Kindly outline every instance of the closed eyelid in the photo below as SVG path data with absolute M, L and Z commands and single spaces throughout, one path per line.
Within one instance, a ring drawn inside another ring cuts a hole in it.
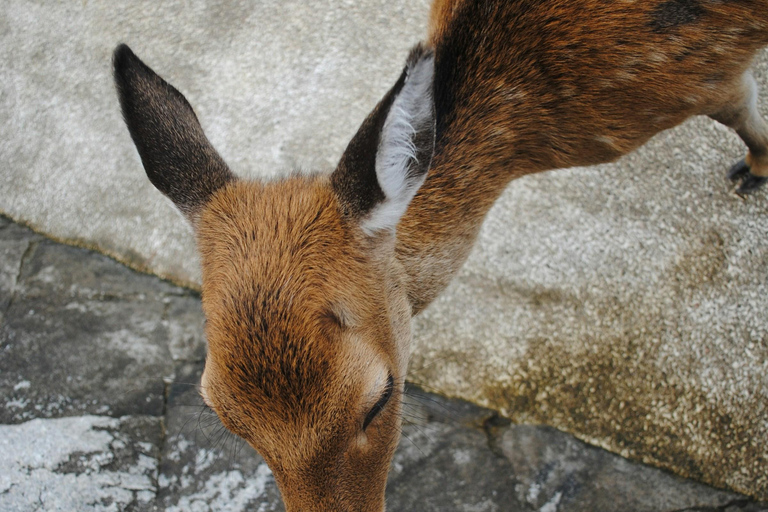
M 386 385 L 378 401 L 374 404 L 365 417 L 363 424 L 363 429 L 364 431 L 373 420 L 385 407 L 393 394 L 394 388 L 394 380 L 391 374 L 388 377 Z

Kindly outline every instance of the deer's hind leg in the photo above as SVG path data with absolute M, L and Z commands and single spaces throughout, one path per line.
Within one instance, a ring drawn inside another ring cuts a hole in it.
M 768 126 L 757 110 L 757 85 L 751 72 L 747 71 L 743 76 L 738 88 L 735 92 L 733 101 L 723 106 L 709 117 L 735 130 L 748 147 L 748 153 L 745 158 L 736 163 L 727 174 L 732 181 L 742 181 L 736 193 L 747 194 L 757 190 L 768 181 Z

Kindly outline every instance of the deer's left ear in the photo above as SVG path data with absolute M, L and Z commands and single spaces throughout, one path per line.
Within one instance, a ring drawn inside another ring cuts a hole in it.
M 411 52 L 404 70 L 398 81 L 369 115 L 349 144 L 331 178 L 332 185 L 347 215 L 357 220 L 365 232 L 370 235 L 386 230 L 393 231 L 425 178 L 434 152 L 435 128 L 435 115 L 432 91 L 434 60 L 433 52 L 418 44 Z
M 147 66 L 125 45 L 119 45 L 114 53 L 114 76 L 124 119 L 140 156 L 147 175 L 156 188 L 172 200 L 194 226 L 202 208 L 217 190 L 236 179 L 208 140 L 192 108 L 184 96 Z

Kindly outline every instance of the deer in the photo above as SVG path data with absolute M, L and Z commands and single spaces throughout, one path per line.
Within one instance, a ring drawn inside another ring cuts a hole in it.
M 331 173 L 291 174 L 275 181 L 249 181 L 237 178 L 210 143 L 187 99 L 121 44 L 113 55 L 114 76 L 124 119 L 150 182 L 176 205 L 194 229 L 202 270 L 202 304 L 206 320 L 207 356 L 198 391 L 228 430 L 244 439 L 261 455 L 272 471 L 288 512 L 384 511 L 388 467 L 400 438 L 403 389 L 412 342 L 411 320 L 443 290 L 467 258 L 487 212 L 510 181 L 530 173 L 611 162 L 694 115 L 705 115 L 737 131 L 749 152 L 727 172 L 742 194 L 753 193 L 768 180 L 768 127 L 756 109 L 757 88 L 750 67 L 758 51 L 768 43 L 768 0 L 657 0 L 604 2 L 595 0 L 436 0 L 431 8 L 427 39 L 413 48 L 398 79 L 362 123 Z

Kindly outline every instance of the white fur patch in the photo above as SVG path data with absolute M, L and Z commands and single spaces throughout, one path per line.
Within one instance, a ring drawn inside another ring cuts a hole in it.
M 420 59 L 409 69 L 406 81 L 391 107 L 383 127 L 376 156 L 376 171 L 378 183 L 385 196 L 384 200 L 373 208 L 361 225 L 362 229 L 369 235 L 382 230 L 394 230 L 397 224 L 426 177 L 426 172 L 415 176 L 411 169 L 417 162 L 417 154 L 414 139 L 417 133 L 425 129 L 431 129 L 433 118 L 432 102 L 433 56 L 429 55 Z

